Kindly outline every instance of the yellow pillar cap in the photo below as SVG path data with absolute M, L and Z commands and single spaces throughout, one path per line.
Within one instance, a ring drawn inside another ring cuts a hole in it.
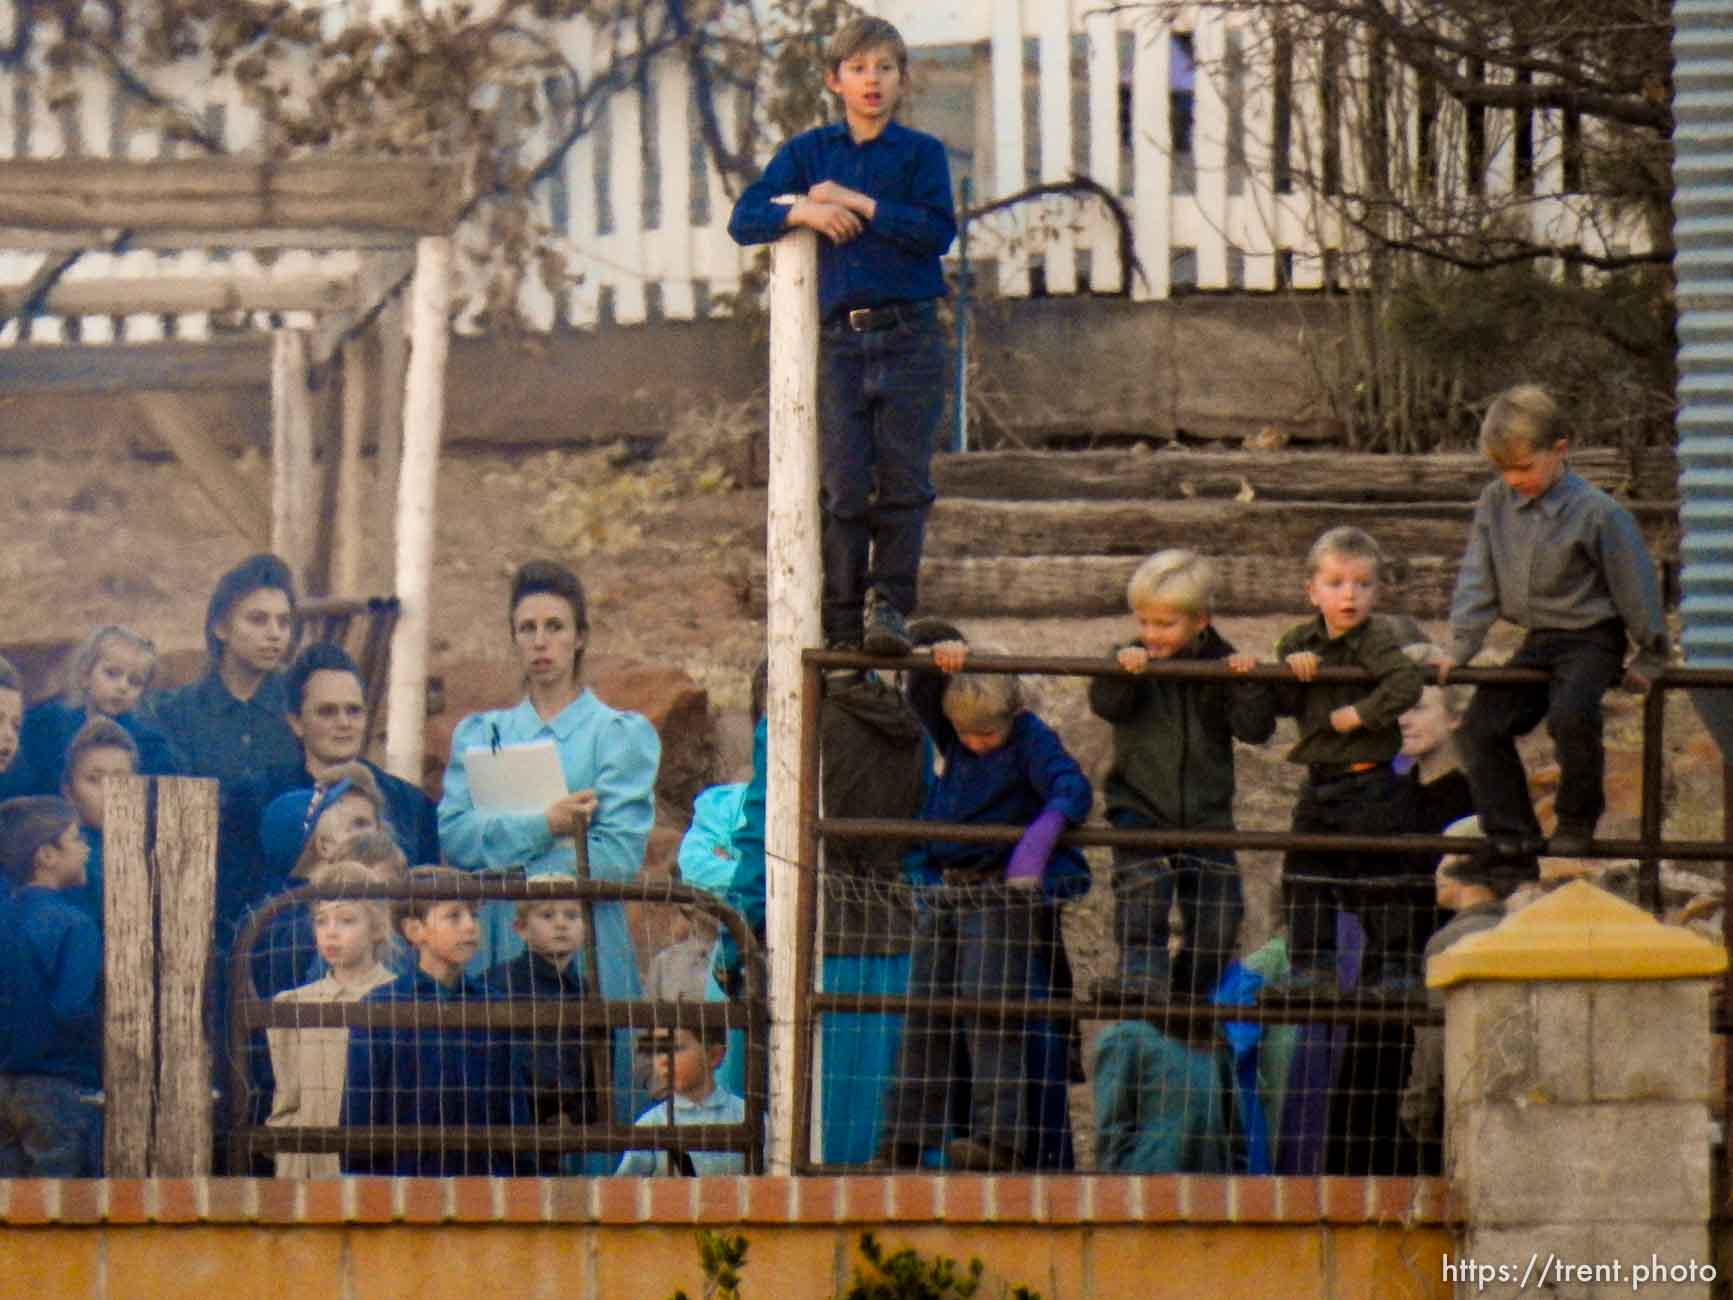
M 1647 912 L 1586 881 L 1578 880 L 1559 888 L 1490 929 L 1466 937 L 1427 962 L 1427 987 L 1444 988 L 1470 981 L 1642 981 L 1708 977 L 1722 973 L 1728 966 L 1727 950 L 1682 927 L 1662 924 Z

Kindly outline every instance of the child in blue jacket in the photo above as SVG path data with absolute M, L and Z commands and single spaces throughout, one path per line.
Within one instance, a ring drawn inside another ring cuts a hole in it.
M 455 1137 L 476 1126 L 501 1126 L 528 1121 L 526 1101 L 511 1078 L 511 1033 L 480 1028 L 361 1028 L 351 1034 L 342 1122 L 350 1126 L 444 1128 Z M 480 932 L 475 901 L 422 897 L 393 903 L 393 918 L 401 935 L 417 953 L 413 969 L 366 995 L 365 1002 L 416 1002 L 442 1006 L 491 996 L 481 981 L 463 973 L 479 946 Z M 395 1153 L 352 1156 L 345 1163 L 345 1172 L 417 1176 L 510 1175 L 516 1162 L 500 1152 L 455 1148 L 448 1150 L 404 1149 Z M 409 871 L 407 883 L 435 886 L 468 881 L 467 874 L 452 868 L 424 867 Z
M 154 642 L 128 627 L 110 624 L 90 632 L 69 660 L 65 694 L 33 705 L 24 718 L 20 746 L 29 794 L 58 794 L 63 784 L 71 742 L 87 722 L 104 717 L 118 724 L 131 738 L 139 754 L 135 771 L 147 775 L 173 775 L 176 771 L 174 755 L 167 737 L 136 711 L 154 676 L 158 662 Z
M 1088 867 L 1077 849 L 1055 847 L 1065 827 L 1085 820 L 1092 804 L 1092 786 L 1053 730 L 1023 706 L 1021 684 L 1010 674 L 962 673 L 969 647 L 960 638 L 941 640 L 932 651 L 935 668 L 911 674 L 908 697 L 944 764 L 921 812 L 921 820 L 1026 826 L 1016 846 L 930 840 L 916 856 L 912 873 L 926 894 L 913 943 L 910 997 L 1015 1001 L 1068 996 L 1070 978 L 1060 933 L 1060 906 L 1088 890 Z M 1046 1094 L 1063 1094 L 1067 1039 L 1040 1020 L 915 1013 L 907 1020 L 899 1078 L 888 1092 L 881 1158 L 893 1167 L 914 1167 L 925 1149 L 944 1144 L 949 1167 L 980 1171 L 1062 1167 L 1070 1158 L 1068 1119 Z M 968 1092 L 967 1134 L 945 1142 L 954 1089 Z
M 102 1113 L 91 1097 L 100 1090 L 102 949 L 98 927 L 66 894 L 82 887 L 88 850 L 71 804 L 55 797 L 20 797 L 0 804 L 0 868 L 6 884 L 0 911 L 6 942 L 0 945 L 0 1178 L 93 1177 L 101 1175 Z

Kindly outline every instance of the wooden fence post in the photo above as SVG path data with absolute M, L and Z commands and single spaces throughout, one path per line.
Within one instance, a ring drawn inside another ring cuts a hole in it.
M 431 625 L 429 602 L 434 551 L 434 521 L 439 457 L 443 426 L 445 370 L 449 347 L 452 241 L 449 237 L 426 237 L 419 240 L 411 303 L 411 346 L 405 382 L 404 445 L 397 499 L 397 567 L 394 588 L 402 609 L 393 637 L 387 706 L 386 767 L 392 774 L 419 785 L 425 744 L 427 656 Z
M 204 1016 L 214 932 L 217 790 L 215 781 L 178 778 L 127 778 L 110 783 L 106 797 L 104 838 L 105 1026 L 105 1172 L 109 1177 L 194 1176 L 209 1173 L 212 1147 L 212 1060 Z
M 808 1155 L 794 1152 L 794 1091 L 812 1084 L 796 1070 L 798 1031 L 790 1011 L 796 1004 L 796 948 L 815 939 L 799 932 L 798 890 L 815 887 L 809 872 L 817 865 L 801 861 L 799 811 L 801 649 L 820 644 L 819 598 L 822 568 L 819 548 L 817 414 L 816 400 L 818 329 L 816 235 L 796 230 L 773 245 L 770 290 L 770 476 L 767 543 L 769 687 L 767 698 L 768 759 L 766 829 L 766 916 L 772 1007 L 779 1009 L 771 1028 L 768 1173 L 790 1174 L 793 1160 Z
M 306 584 L 313 558 L 317 482 L 315 462 L 315 404 L 308 383 L 308 335 L 306 330 L 280 329 L 274 334 L 272 362 L 272 548 L 289 566 L 299 583 Z
M 364 513 L 362 452 L 368 417 L 369 380 L 365 339 L 351 338 L 341 345 L 342 399 L 341 443 L 336 472 L 336 504 L 329 594 L 340 597 L 355 597 L 363 594 Z
M 154 855 L 157 871 L 159 1033 L 157 1107 L 152 1148 L 151 1174 L 162 1178 L 210 1174 L 212 1143 L 212 1057 L 205 1027 L 205 1006 L 214 934 L 217 815 L 217 782 L 203 779 L 159 778 Z
M 109 1177 L 138 1178 L 148 1176 L 156 1069 L 156 947 L 152 880 L 148 843 L 152 788 L 149 778 L 129 777 L 107 783 L 103 840 L 104 873 L 105 1005 L 104 1079 L 105 1099 L 105 1172 Z

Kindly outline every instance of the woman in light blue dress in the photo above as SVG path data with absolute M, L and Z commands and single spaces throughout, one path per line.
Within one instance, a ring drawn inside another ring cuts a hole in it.
M 611 709 L 583 684 L 582 667 L 589 631 L 586 596 L 577 574 L 553 561 L 530 561 L 519 568 L 512 581 L 508 611 L 513 646 L 524 670 L 526 695 L 515 707 L 471 714 L 456 727 L 438 815 L 441 848 L 448 863 L 469 870 L 521 866 L 531 875 L 552 870 L 575 876 L 574 832 L 585 817 L 590 874 L 594 879 L 623 881 L 637 878 L 654 818 L 654 787 L 661 747 L 653 726 L 640 715 Z M 551 740 L 557 749 L 569 793 L 538 812 L 498 812 L 477 808 L 462 757 L 467 751 Z M 597 902 L 593 910 L 600 990 L 610 1000 L 642 997 L 639 969 L 622 903 Z M 512 905 L 494 903 L 483 908 L 482 945 L 470 969 L 475 973 L 520 954 L 524 943 L 511 928 Z M 632 1091 L 632 1038 L 629 1030 L 615 1035 L 616 1113 L 620 1122 L 631 1123 L 640 1108 Z

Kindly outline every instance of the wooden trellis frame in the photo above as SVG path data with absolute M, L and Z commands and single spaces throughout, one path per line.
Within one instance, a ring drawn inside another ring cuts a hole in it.
M 318 312 L 322 329 L 277 331 L 273 357 L 273 487 L 268 507 L 171 393 L 139 393 L 142 412 L 229 520 L 253 541 L 270 544 L 304 577 L 311 559 L 318 508 L 309 366 L 335 355 L 358 369 L 362 351 L 349 338 L 387 292 L 412 271 L 401 449 L 381 456 L 395 476 L 395 591 L 402 608 L 393 639 L 387 707 L 387 768 L 418 782 L 422 755 L 436 470 L 442 433 L 450 300 L 451 238 L 463 202 L 461 169 L 455 164 L 401 159 L 265 161 L 225 158 L 156 162 L 85 160 L 0 160 L 0 246 L 58 253 L 116 248 L 230 248 L 366 249 L 374 256 L 352 280 L 327 275 L 131 278 L 36 283 L 0 289 L 0 306 L 86 315 L 128 315 L 230 309 Z M 138 978 L 137 963 L 161 960 L 149 904 L 162 863 L 137 836 L 120 836 L 109 878 L 136 884 L 108 901 L 132 915 L 133 960 L 108 963 L 110 1115 L 128 1117 L 109 1138 L 110 1176 L 209 1173 L 207 1051 L 197 1014 L 164 1016 L 156 1021 L 156 1060 L 193 1062 L 198 1087 L 164 1088 L 153 1070 L 127 1070 L 127 1029 L 146 1022 L 151 983 Z M 345 404 L 339 460 L 333 586 L 359 583 L 361 496 L 355 484 L 367 409 L 353 394 Z M 174 975 L 178 1007 L 202 1005 L 204 962 Z M 175 925 L 208 934 L 213 894 L 207 888 L 190 900 L 204 918 L 175 907 Z M 139 1135 L 179 1131 L 200 1105 L 204 1124 L 189 1139 L 158 1149 Z M 215 792 L 203 782 L 172 784 L 205 813 L 214 837 Z M 119 798 L 140 804 L 143 782 Z M 360 391 L 366 379 L 352 371 L 347 387 Z M 393 393 L 381 405 L 400 409 Z

